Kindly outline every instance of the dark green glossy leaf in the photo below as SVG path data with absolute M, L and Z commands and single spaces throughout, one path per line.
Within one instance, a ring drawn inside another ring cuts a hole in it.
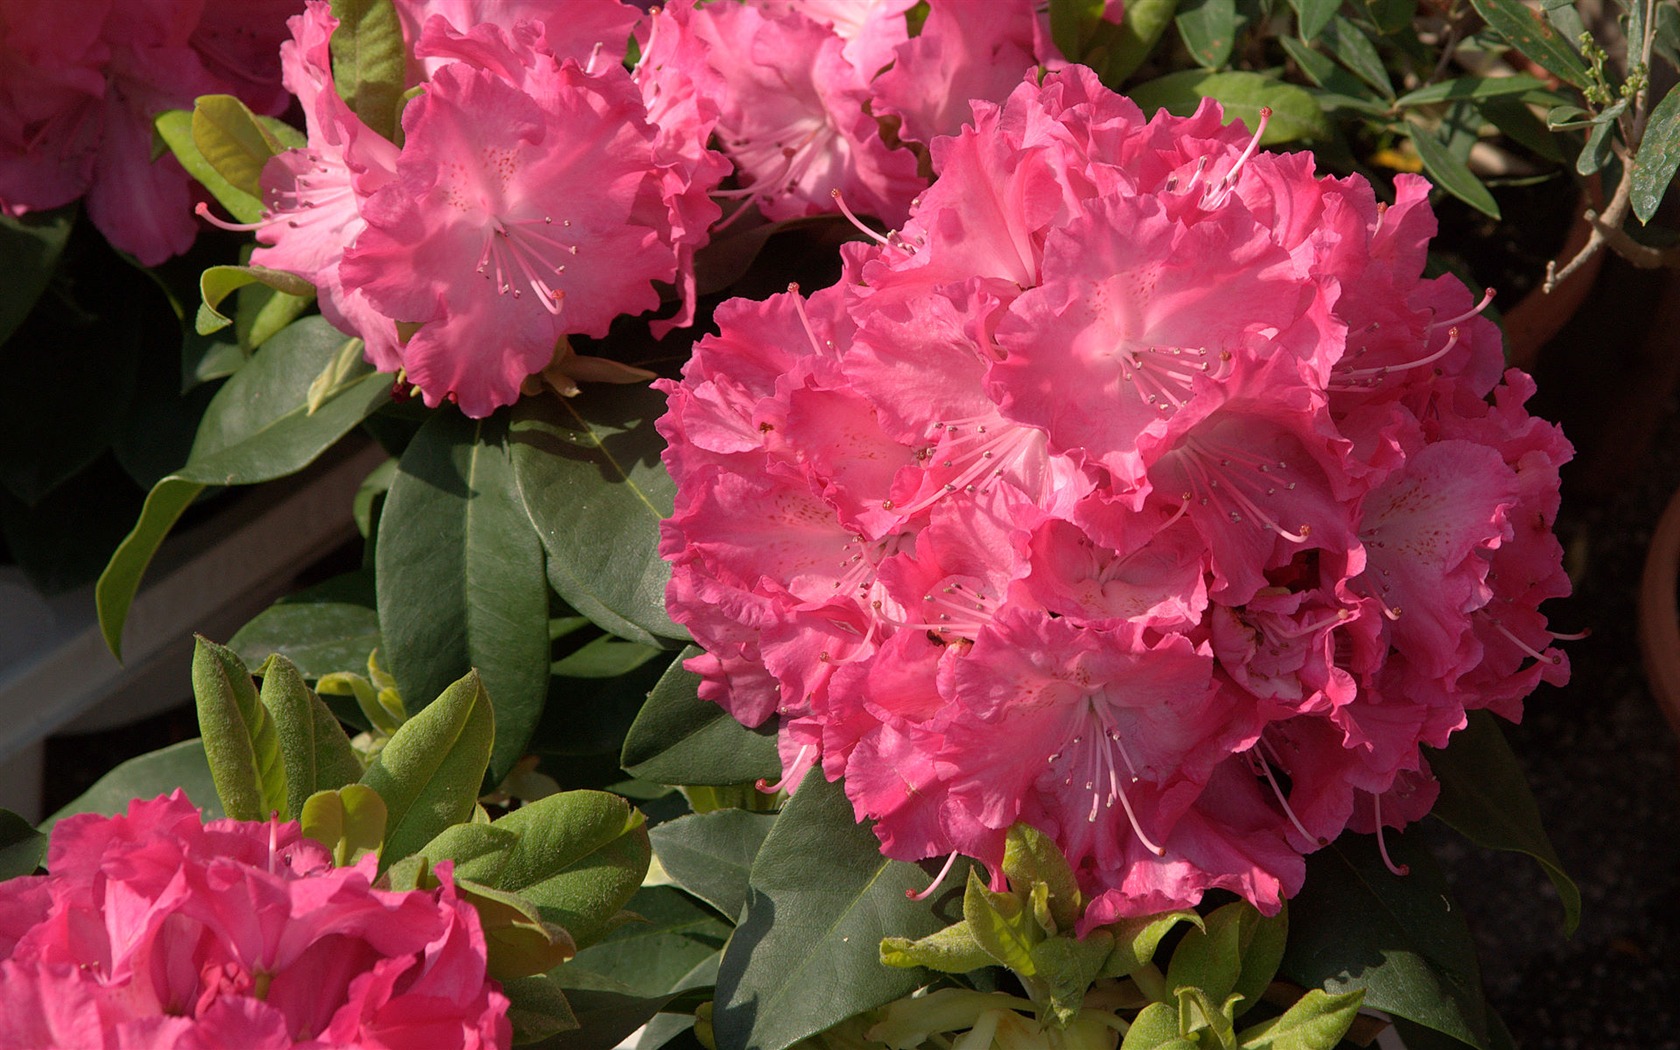
M 334 672 L 365 672 L 369 654 L 380 645 L 372 574 L 364 570 L 342 575 L 282 598 L 242 627 L 227 644 L 250 666 L 258 666 L 272 654 L 280 654 L 295 664 L 303 677 L 313 680 Z
M 389 399 L 390 378 L 375 374 L 357 381 L 311 415 L 304 404 L 309 384 L 347 338 L 318 316 L 299 321 L 271 340 L 248 366 L 227 381 L 210 403 L 186 465 L 154 486 L 135 526 L 111 559 L 99 580 L 95 598 L 106 644 L 120 657 L 122 628 L 141 579 L 156 550 L 186 507 L 209 485 L 254 484 L 294 473 L 308 464 Z
M 1642 222 L 1647 223 L 1654 217 L 1680 166 L 1680 90 L 1670 89 L 1651 111 L 1631 172 L 1632 209 Z
M 580 952 L 573 961 L 554 975 L 567 988 L 589 988 L 654 996 L 677 990 L 697 967 L 719 954 L 731 931 L 731 925 L 675 888 L 656 886 L 639 889 L 626 906 L 641 919 L 620 926 L 600 942 Z
M 1488 848 L 1525 853 L 1534 858 L 1548 874 L 1562 902 L 1565 935 L 1572 935 L 1580 920 L 1581 893 L 1564 870 L 1540 820 L 1539 812 L 1523 772 L 1493 717 L 1485 712 L 1471 712 L 1467 727 L 1452 737 L 1446 749 L 1429 751 L 1429 765 L 1442 786 L 1433 814 L 1476 843 Z
M 495 821 L 492 827 L 519 835 L 518 842 L 508 853 L 496 887 L 518 893 L 538 906 L 545 920 L 565 927 L 580 948 L 587 947 L 613 927 L 618 913 L 640 885 L 650 862 L 651 849 L 643 815 L 619 797 L 605 792 L 581 790 L 555 794 L 526 805 Z
M 1472 5 L 1481 17 L 1520 52 L 1564 80 L 1578 87 L 1585 88 L 1591 84 L 1591 78 L 1585 65 L 1573 47 L 1541 13 L 1518 0 L 1472 0 Z
M 1291 6 L 1297 14 L 1299 38 L 1303 41 L 1309 43 L 1321 33 L 1340 6 L 1340 0 L 1290 0 Z
M 1478 107 L 1484 117 L 1502 133 L 1544 159 L 1561 164 L 1565 158 L 1560 146 L 1563 140 L 1548 129 L 1521 99 L 1505 97 L 1480 100 Z
M 35 829 L 27 820 L 10 810 L 0 809 L 0 881 L 33 874 L 44 859 L 48 841 L 46 836 Z
M 513 1040 L 516 1045 L 529 1044 L 559 1033 L 579 1029 L 579 1023 L 562 989 L 547 974 L 502 981 L 503 990 L 509 1000 L 508 1017 L 513 1027 Z
M 627 734 L 621 759 L 623 767 L 638 778 L 657 783 L 691 785 L 731 785 L 778 777 L 781 767 L 773 726 L 754 730 L 743 726 L 718 705 L 698 698 L 699 676 L 682 668 L 682 661 L 700 653 L 691 646 L 683 652 L 657 684 Z
M 1590 176 L 1602 170 L 1611 158 L 1611 134 L 1613 125 L 1608 122 L 1594 123 L 1589 132 L 1576 164 L 1577 173 L 1584 176 Z
M 448 826 L 466 821 L 472 814 L 489 758 L 495 729 L 491 703 L 476 671 L 448 687 L 436 700 L 403 724 L 367 768 L 360 782 L 378 791 L 390 812 L 381 864 L 385 867 L 416 852 Z
M 501 417 L 473 421 L 447 409 L 434 414 L 404 452 L 381 514 L 375 555 L 382 656 L 396 678 L 406 705 L 413 711 L 470 668 L 478 668 L 496 712 L 497 739 L 490 774 L 498 783 L 523 755 L 546 698 L 549 683 L 548 592 L 543 576 L 543 552 L 517 495 Z
M 527 398 L 515 405 L 508 438 L 520 494 L 548 556 L 548 581 L 569 605 L 608 631 L 631 640 L 657 646 L 659 638 L 685 638 L 687 633 L 667 617 L 663 598 L 670 568 L 658 554 L 659 524 L 671 511 L 675 488 L 658 455 L 664 446 L 653 424 L 665 411 L 665 397 L 645 387 L 593 384 L 575 399 Z
M 1328 53 L 1385 98 L 1392 100 L 1395 96 L 1387 71 L 1375 46 L 1359 27 L 1343 16 L 1333 15 L 1324 28 L 1320 40 Z
M 23 321 L 47 287 L 76 220 L 77 210 L 72 206 L 43 212 L 34 212 L 15 218 L 0 213 L 0 274 L 6 275 L 0 286 L 0 344 L 4 344 Z
M 752 864 L 776 816 L 737 809 L 725 809 L 710 813 L 694 814 L 663 823 L 650 830 L 653 849 L 665 871 L 679 886 L 717 908 L 723 916 L 733 922 L 740 916 L 749 896 L 749 875 Z
M 200 636 L 196 640 L 192 664 L 192 682 L 204 747 L 223 809 L 233 819 L 252 821 L 267 820 L 272 812 L 295 814 L 288 802 L 287 777 L 277 730 L 267 708 L 262 703 L 249 671 L 232 651 Z
M 906 892 L 925 889 L 926 876 L 918 867 L 882 858 L 875 836 L 855 819 L 842 788 L 812 771 L 784 809 L 754 862 L 745 917 L 730 941 L 719 973 L 714 1025 L 719 1045 L 752 1050 L 781 1050 L 840 1021 L 908 994 L 921 982 L 918 972 L 881 966 L 878 947 L 885 936 L 921 937 L 948 924 L 926 905 L 906 899 Z
M 1416 16 L 1419 5 L 1418 0 L 1359 0 L 1365 15 L 1375 27 L 1378 33 L 1386 36 L 1400 33 L 1410 28 Z
M 1303 43 L 1288 36 L 1281 36 L 1278 41 L 1308 79 L 1325 90 L 1326 95 L 1315 99 L 1326 108 L 1352 108 L 1374 115 L 1386 114 L 1387 106 L 1369 87 L 1328 57 L 1315 51 Z
M 1473 943 L 1461 911 L 1452 905 L 1444 879 L 1427 851 L 1391 831 L 1386 833 L 1391 857 L 1411 870 L 1403 877 L 1391 874 L 1381 860 L 1374 836 L 1347 835 L 1309 857 L 1306 884 L 1291 904 L 1290 942 L 1279 972 L 1286 980 L 1338 994 L 1364 987 L 1365 1006 L 1400 1016 L 1447 1034 L 1481 1050 L 1489 1050 L 1489 1025 Z
M 394 138 L 397 126 L 399 100 L 404 90 L 407 56 L 399 20 L 392 0 L 332 0 L 331 11 L 340 23 L 329 40 L 335 84 L 339 93 L 367 126 L 386 138 Z
M 675 999 L 676 995 L 641 996 L 626 992 L 589 989 L 567 989 L 565 993 L 578 1024 L 577 1029 L 561 1032 L 534 1044 L 526 1044 L 520 1050 L 613 1050 Z M 553 972 L 550 977 L 564 974 L 568 963 Z
M 1229 61 L 1239 24 L 1235 0 L 1180 0 L 1175 21 L 1182 40 L 1193 59 L 1206 70 L 1216 70 L 1226 65 Z
M 45 833 L 60 819 L 78 813 L 118 814 L 124 812 L 133 799 L 151 799 L 179 788 L 202 810 L 206 821 L 224 817 L 201 740 L 194 738 L 125 761 L 101 778 L 83 794 L 52 815 L 40 828 Z
M 1407 129 L 1426 171 L 1439 187 L 1492 218 L 1498 219 L 1500 215 L 1497 204 L 1486 187 L 1470 171 L 1466 164 L 1452 153 L 1432 130 L 1408 121 Z
M 671 664 L 674 654 L 603 635 L 554 665 L 548 699 L 532 741 L 532 750 L 545 755 L 585 756 L 612 756 L 615 761 L 621 752 L 629 730 L 651 691 Z M 615 664 L 632 664 L 626 670 L 609 676 L 572 676 L 571 670 L 603 671 Z M 640 660 L 645 652 L 655 655 Z
M 1262 74 L 1242 71 L 1211 73 L 1198 70 L 1186 70 L 1161 77 L 1132 88 L 1129 94 L 1148 116 L 1161 107 L 1176 115 L 1185 116 L 1192 114 L 1203 97 L 1212 97 L 1222 103 L 1227 121 L 1239 119 L 1251 130 L 1258 127 L 1261 107 L 1270 107 L 1273 113 L 1261 142 L 1265 145 L 1322 137 L 1326 132 L 1324 116 L 1316 101 L 1303 89 Z
M 307 687 L 297 667 L 281 655 L 269 656 L 259 671 L 263 679 L 259 699 L 274 723 L 284 770 L 290 818 L 299 818 L 305 801 L 318 792 L 333 791 L 360 780 L 363 768 L 346 733 L 321 699 Z

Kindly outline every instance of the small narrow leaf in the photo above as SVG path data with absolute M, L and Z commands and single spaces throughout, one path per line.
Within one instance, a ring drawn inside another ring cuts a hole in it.
M 233 819 L 258 821 L 268 819 L 273 812 L 289 813 L 286 776 L 277 732 L 247 668 L 232 651 L 199 636 L 196 640 L 192 668 L 192 680 L 205 752 L 224 811 Z
M 1229 62 L 1238 26 L 1237 10 L 1235 0 L 1181 0 L 1175 20 L 1181 37 L 1192 58 L 1206 70 L 1217 70 Z
M 1352 22 L 1341 15 L 1333 15 L 1325 27 L 1320 41 L 1329 53 L 1363 81 L 1380 93 L 1386 99 L 1394 99 L 1394 91 L 1382 59 L 1369 37 Z
M 1290 0 L 1291 6 L 1297 14 L 1299 38 L 1304 42 L 1310 43 L 1320 34 L 1339 8 L 1341 0 Z
M 387 829 L 388 810 L 381 796 L 370 787 L 360 784 L 348 784 L 341 788 L 316 792 L 303 803 L 298 816 L 305 836 L 332 851 L 335 866 L 351 865 L 368 853 L 379 853 Z
M 1642 223 L 1648 223 L 1655 215 L 1680 166 L 1680 90 L 1670 89 L 1651 111 L 1631 172 L 1632 209 Z
M 361 782 L 379 792 L 391 813 L 381 860 L 386 865 L 414 853 L 446 827 L 468 820 L 473 812 L 488 762 L 495 732 L 491 703 L 477 672 L 470 672 L 397 730 L 366 771 Z
M 1546 82 L 1525 74 L 1495 77 L 1465 76 L 1438 82 L 1410 92 L 1396 100 L 1396 107 L 1408 107 L 1457 100 L 1482 100 L 1546 89 Z
M 1415 123 L 1408 122 L 1407 129 L 1426 171 L 1441 188 L 1490 217 L 1498 219 L 1500 214 L 1497 204 L 1486 187 L 1470 171 L 1466 164 L 1450 152 L 1445 144 L 1430 130 Z
M 1521 53 L 1564 80 L 1580 88 L 1590 87 L 1591 77 L 1583 61 L 1574 49 L 1539 11 L 1518 0 L 1472 0 L 1472 6 L 1483 19 Z

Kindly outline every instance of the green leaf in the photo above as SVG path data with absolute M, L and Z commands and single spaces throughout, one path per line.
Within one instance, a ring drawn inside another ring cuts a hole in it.
M 192 682 L 206 755 L 224 811 L 235 820 L 266 821 L 272 813 L 293 813 L 288 804 L 287 780 L 278 733 L 266 707 L 262 704 L 248 669 L 232 651 L 197 635 L 192 665 Z
M 1482 100 L 1478 105 L 1482 115 L 1502 133 L 1544 159 L 1561 164 L 1565 159 L 1560 143 L 1560 137 L 1551 132 L 1520 98 L 1500 97 Z
M 1105 61 L 1098 65 L 1095 60 L 1101 56 L 1091 56 L 1093 66 L 1101 71 L 1103 84 L 1116 87 L 1135 71 L 1153 51 L 1178 12 L 1179 0 L 1133 0 L 1126 4 L 1115 42 L 1109 46 Z
M 520 895 L 488 887 L 456 875 L 455 884 L 463 899 L 471 903 L 478 913 L 487 944 L 487 973 L 498 981 L 544 974 L 575 956 L 578 950 L 565 928 L 544 920 L 536 906 Z
M 357 782 L 364 771 L 346 733 L 324 703 L 307 686 L 295 665 L 281 655 L 270 656 L 258 671 L 264 680 L 259 697 L 275 728 L 284 771 L 291 818 L 298 819 L 306 800 L 319 791 L 332 791 Z
M 239 346 L 246 350 L 255 349 L 287 327 L 316 302 L 313 290 L 304 294 L 290 294 L 279 290 L 260 280 L 238 289 L 234 325 Z M 362 374 L 373 371 L 372 365 L 364 365 Z M 358 343 L 356 351 L 359 359 L 362 351 Z
M 620 764 L 635 777 L 655 783 L 691 785 L 731 785 L 778 777 L 781 769 L 774 727 L 745 728 L 717 704 L 698 698 L 700 676 L 684 669 L 681 662 L 701 652 L 690 645 L 658 682 L 627 734 Z
M 1520 94 L 1547 88 L 1546 82 L 1525 74 L 1493 77 L 1465 76 L 1434 83 L 1410 92 L 1396 100 L 1396 107 L 1409 107 L 1458 100 L 1478 101 Z
M 1243 906 L 1248 917 L 1244 924 L 1241 951 L 1241 972 L 1232 991 L 1243 998 L 1235 1014 L 1240 1016 L 1257 1003 L 1274 978 L 1286 949 L 1288 929 L 1288 907 L 1271 917 L 1261 915 L 1244 901 Z
M 191 131 L 194 143 L 206 163 L 232 186 L 261 201 L 260 179 L 263 167 L 269 159 L 287 148 L 238 98 L 230 95 L 207 95 L 196 98 L 191 117 Z
M 369 654 L 380 645 L 372 574 L 364 570 L 333 578 L 280 599 L 237 631 L 227 644 L 249 665 L 259 665 L 272 654 L 282 655 L 295 664 L 304 678 L 313 680 L 335 672 L 365 669 Z
M 945 973 L 964 973 L 995 965 L 995 959 L 978 941 L 968 923 L 964 920 L 915 941 L 902 937 L 885 937 L 880 943 L 881 964 L 903 969 L 924 967 Z
M 85 792 L 42 823 L 39 829 L 46 833 L 59 819 L 79 813 L 117 814 L 124 812 L 132 800 L 153 798 L 180 788 L 201 810 L 206 821 L 224 817 L 201 740 L 194 738 L 125 761 L 103 776 Z
M 1633 210 L 1642 223 L 1648 223 L 1655 215 L 1680 166 L 1680 90 L 1670 89 L 1651 111 L 1642 140 L 1631 170 L 1631 200 Z
M 1185 116 L 1192 114 L 1203 97 L 1213 97 L 1223 104 L 1226 120 L 1241 119 L 1250 130 L 1258 127 L 1261 107 L 1270 107 L 1273 113 L 1260 144 L 1271 145 L 1306 138 L 1319 138 L 1327 133 L 1324 115 L 1317 102 L 1303 89 L 1262 74 L 1243 71 L 1212 73 L 1196 70 L 1188 70 L 1166 75 L 1131 89 L 1130 95 L 1148 116 L 1161 107 L 1176 115 Z
M 475 421 L 447 409 L 433 415 L 406 448 L 381 514 L 375 555 L 382 651 L 411 710 L 470 668 L 478 668 L 495 709 L 497 737 L 491 763 L 491 778 L 498 783 L 524 754 L 549 688 L 548 590 L 543 577 L 543 551 L 517 498 L 501 416 Z
M 398 15 L 391 0 L 332 0 L 331 11 L 340 23 L 331 36 L 330 49 L 335 83 L 339 94 L 362 121 L 376 133 L 393 140 L 397 128 L 398 102 L 403 92 L 407 57 Z
M 487 886 L 498 887 L 510 853 L 518 845 L 519 833 L 498 827 L 493 823 L 474 823 L 451 824 L 415 853 L 433 867 L 445 859 L 453 862 L 455 876 L 469 879 Z
M 1235 1050 L 1236 1043 L 1231 1009 L 1236 1000 L 1234 996 L 1221 1005 L 1199 987 L 1181 987 L 1176 990 L 1179 1009 L 1179 1022 L 1181 1031 L 1195 1036 L 1197 1046 L 1207 1047 L 1210 1039 L 1212 1043 L 1210 1050 Z
M 1093 24 L 1101 19 L 1105 6 L 1103 0 L 1049 0 L 1049 18 L 1052 40 L 1058 50 L 1068 60 L 1078 62 L 1084 58 L 1086 43 L 1094 28 Z
M 1053 937 L 1035 944 L 1029 951 L 1037 979 L 1044 989 L 1044 998 L 1056 1024 L 1065 1026 L 1072 1022 L 1083 1004 L 1085 994 L 1102 970 L 1113 946 L 1112 936 L 1105 930 L 1097 929 L 1081 940 L 1070 935 Z
M 697 978 L 707 985 L 715 984 L 715 969 L 720 952 L 731 933 L 731 926 L 710 909 L 673 887 L 658 886 L 641 888 L 628 900 L 628 909 L 640 919 L 620 925 L 605 938 L 580 952 L 555 978 L 564 986 L 656 996 L 689 986 Z
M 1394 91 L 1382 59 L 1375 46 L 1359 27 L 1342 15 L 1333 15 L 1321 34 L 1321 43 L 1333 57 L 1387 99 L 1394 99 Z
M 1584 176 L 1589 176 L 1601 171 L 1611 158 L 1611 137 L 1612 124 L 1608 122 L 1594 124 L 1588 134 L 1584 145 L 1577 159 L 1576 168 L 1577 173 Z
M 671 513 L 675 488 L 659 457 L 664 445 L 653 424 L 665 411 L 665 396 L 646 387 L 593 384 L 576 398 L 525 398 L 514 407 L 508 437 L 519 493 L 548 554 L 547 575 L 556 592 L 573 608 L 613 634 L 654 646 L 660 638 L 687 638 L 686 632 L 667 617 L 663 598 L 671 570 L 658 553 L 660 521 Z
M 1244 1050 L 1328 1050 L 1336 1046 L 1351 1026 L 1363 1000 L 1364 992 L 1358 989 L 1334 996 L 1320 989 L 1311 989 L 1283 1014 L 1237 1033 L 1237 1039 Z
M 33 874 L 43 861 L 48 843 L 47 836 L 38 831 L 23 817 L 9 810 L 0 809 L 0 881 Z
M 1195 1043 L 1182 1040 L 1179 1023 L 1179 1011 L 1177 1006 L 1159 1002 L 1149 1004 L 1133 1019 L 1121 1045 L 1121 1050 L 1156 1050 L 1163 1047 L 1172 1050 L 1176 1044 L 1186 1044 L 1190 1047 L 1196 1047 Z
M 1452 153 L 1434 132 L 1416 123 L 1408 121 L 1406 127 L 1426 171 L 1439 187 L 1485 214 L 1495 219 L 1500 217 L 1498 206 L 1485 186 L 1470 171 L 1466 164 Z
M 475 670 L 447 688 L 438 699 L 403 724 L 374 759 L 360 782 L 378 791 L 391 813 L 381 859 L 384 866 L 416 852 L 446 827 L 468 820 L 474 810 L 495 734 L 494 714 L 483 684 Z
M 1164 935 L 1180 922 L 1189 922 L 1201 928 L 1203 921 L 1197 912 L 1181 910 L 1156 915 L 1125 919 L 1105 927 L 1114 937 L 1114 948 L 1102 971 L 1102 976 L 1123 977 L 1133 974 L 1152 961 L 1157 948 Z
M 1295 10 L 1297 16 L 1299 37 L 1301 41 L 1310 43 L 1320 34 L 1340 7 L 1340 0 L 1290 0 L 1291 7 Z
M 1072 931 L 1079 920 L 1082 899 L 1073 872 L 1062 852 L 1052 839 L 1034 826 L 1023 822 L 1013 825 L 1006 834 L 1005 851 L 1002 866 L 1011 886 L 1018 891 L 1025 890 L 1036 882 L 1047 886 L 1049 907 L 1056 926 L 1052 933 Z
M 495 821 L 491 826 L 520 836 L 508 854 L 495 886 L 517 892 L 538 906 L 544 919 L 565 927 L 580 948 L 590 945 L 613 927 L 620 910 L 640 886 L 652 855 L 643 815 L 618 796 L 606 792 L 579 790 L 559 793 L 528 804 Z
M 187 464 L 152 487 L 137 523 L 113 555 L 96 587 L 96 601 L 103 636 L 111 651 L 120 657 L 122 628 L 141 579 L 156 550 L 186 507 L 209 485 L 256 484 L 293 473 L 306 466 L 389 399 L 389 378 L 376 374 L 363 378 L 311 415 L 304 404 L 308 385 L 347 338 L 322 318 L 312 316 L 294 324 L 272 340 L 219 390 L 207 409 Z
M 47 287 L 74 226 L 77 212 L 74 207 L 64 207 L 44 212 L 32 212 L 16 218 L 0 213 L 0 272 L 7 276 L 0 284 L 0 344 L 4 344 L 22 323 Z
M 812 771 L 785 807 L 754 862 L 746 914 L 724 953 L 713 1020 L 719 1046 L 779 1050 L 854 1015 L 909 994 L 921 981 L 918 973 L 881 966 L 878 946 L 885 936 L 921 937 L 946 924 L 929 907 L 906 899 L 906 891 L 922 889 L 926 878 L 918 867 L 882 858 L 876 837 L 856 820 L 842 788 Z
M 1410 868 L 1408 876 L 1395 876 L 1383 865 L 1373 836 L 1346 835 L 1308 858 L 1305 886 L 1293 901 L 1290 940 L 1280 971 L 1282 977 L 1305 987 L 1321 987 L 1334 994 L 1365 988 L 1364 1006 L 1405 1018 L 1451 1036 L 1479 1050 L 1489 1050 L 1488 1019 L 1473 943 L 1461 911 L 1452 905 L 1444 879 L 1427 852 L 1391 831 L 1385 833 L 1392 859 Z
M 1446 749 L 1429 751 L 1428 761 L 1442 788 L 1432 813 L 1471 841 L 1486 848 L 1525 853 L 1535 859 L 1547 873 L 1562 902 L 1565 936 L 1573 935 L 1580 921 L 1581 893 L 1563 868 L 1545 830 L 1522 769 L 1494 718 L 1485 712 L 1471 712 L 1466 728 L 1452 736 Z
M 995 893 L 989 890 L 975 868 L 970 867 L 963 902 L 963 917 L 976 943 L 997 961 L 1024 977 L 1032 977 L 1037 973 L 1032 954 L 1032 947 L 1045 936 L 1037 926 L 1030 910 L 1017 895 L 1009 893 Z
M 1205 927 L 1187 931 L 1172 956 L 1166 974 L 1166 987 L 1171 994 L 1186 988 L 1201 989 L 1213 1001 L 1222 1002 L 1232 993 L 1242 975 L 1243 925 L 1251 922 L 1252 908 L 1245 914 L 1242 903 L 1234 903 L 1217 909 L 1205 918 Z
M 664 870 L 678 885 L 714 907 L 731 922 L 739 918 L 748 898 L 750 868 L 775 819 L 774 815 L 754 813 L 738 809 L 725 809 L 710 813 L 688 815 L 662 824 L 649 831 L 653 850 Z
M 513 1027 L 513 1043 L 518 1045 L 535 1042 L 562 1032 L 579 1029 L 579 1023 L 562 989 L 546 974 L 504 981 L 502 990 L 509 1000 L 508 1017 Z
M 1517 0 L 1472 0 L 1472 6 L 1487 23 L 1521 53 L 1557 76 L 1579 88 L 1585 88 L 1591 85 L 1590 74 L 1576 51 L 1538 11 Z
M 1235 0 L 1180 0 L 1175 21 L 1182 39 L 1193 60 L 1206 70 L 1215 70 L 1229 63 L 1238 27 L 1238 18 Z
M 337 789 L 323 789 L 309 796 L 301 806 L 298 815 L 304 836 L 332 851 L 335 866 L 347 866 L 368 853 L 378 853 L 384 840 L 388 819 L 388 809 L 378 792 L 364 784 L 352 783 Z
M 225 298 L 236 290 L 258 283 L 293 296 L 302 297 L 314 295 L 314 286 L 302 278 L 288 272 L 257 266 L 224 265 L 207 268 L 200 277 L 200 289 L 202 300 L 195 323 L 195 328 L 199 335 L 209 335 L 231 324 L 232 320 L 217 309 Z
M 193 114 L 186 110 L 168 110 L 154 117 L 154 126 L 160 137 L 187 172 L 210 192 L 221 205 L 240 223 L 255 223 L 262 218 L 263 206 L 259 197 L 235 186 L 219 174 L 198 149 L 193 132 Z
M 1374 115 L 1386 115 L 1388 108 L 1369 87 L 1328 57 L 1317 52 L 1298 40 L 1287 36 L 1277 37 L 1278 42 L 1310 81 L 1326 91 L 1314 101 L 1326 108 L 1349 108 Z

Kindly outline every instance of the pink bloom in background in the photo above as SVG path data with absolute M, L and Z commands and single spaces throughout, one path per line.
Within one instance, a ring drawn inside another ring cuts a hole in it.
M 188 249 L 196 234 L 189 177 L 171 155 L 152 160 L 153 118 L 167 109 L 190 109 L 197 95 L 220 93 L 237 95 L 256 111 L 275 115 L 288 101 L 280 87 L 277 48 L 285 33 L 284 18 L 297 8 L 291 0 L 264 0 L 259 4 L 221 0 L 96 0 L 66 4 L 43 0 L 10 0 L 0 7 L 0 209 L 13 216 L 63 205 L 85 196 L 88 216 L 112 244 L 150 267 Z
M 673 568 L 668 607 L 704 648 L 701 693 L 750 725 L 778 716 L 786 785 L 816 766 L 839 779 L 889 856 L 912 861 L 961 851 L 999 870 L 1004 831 L 1023 820 L 1055 836 L 1094 902 L 1086 925 L 1195 903 L 1211 887 L 1238 892 L 1268 912 L 1302 885 L 1303 856 L 1341 833 L 1403 826 L 1427 813 L 1438 791 L 1420 747 L 1444 745 L 1477 707 L 1516 719 L 1528 691 L 1569 674 L 1539 604 L 1568 591 L 1552 526 L 1567 441 L 1523 409 L 1532 381 L 1503 368 L 1499 333 L 1457 279 L 1420 276 L 1433 224 L 1422 179 L 1400 176 L 1395 205 L 1381 206 L 1365 180 L 1316 176 L 1309 155 L 1271 155 L 1208 102 L 1192 117 L 1145 116 L 1076 66 L 1019 82 L 1003 103 L 973 102 L 971 123 L 931 138 L 936 176 L 893 236 L 847 248 L 843 283 L 812 296 L 727 303 L 669 395 L 666 460 L 679 490 L 661 545 Z M 939 51 L 920 37 L 896 46 L 899 57 Z M 979 18 L 946 28 L 974 39 L 990 31 Z
M 199 810 L 178 790 L 169 797 L 131 803 L 125 816 L 69 816 L 53 828 L 47 874 L 0 882 L 0 1046 L 329 1048 L 334 1047 L 491 1048 L 511 1045 L 506 998 L 486 973 L 485 943 L 475 910 L 457 897 L 446 873 L 437 891 L 390 892 L 371 887 L 376 858 L 335 870 L 325 849 L 302 837 L 297 823 L 217 821 L 202 825 Z

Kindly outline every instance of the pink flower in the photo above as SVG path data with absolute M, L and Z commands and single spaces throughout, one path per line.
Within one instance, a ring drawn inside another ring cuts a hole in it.
M 234 6 L 225 0 L 105 0 L 67 5 L 31 0 L 13 0 L 0 9 L 0 209 L 11 215 L 55 207 L 86 196 L 89 217 L 112 244 L 150 267 L 186 250 L 195 237 L 188 176 L 171 155 L 152 160 L 153 119 L 165 109 L 191 108 L 197 95 L 233 93 L 261 112 L 275 113 L 285 105 L 273 56 L 283 33 L 284 8 L 275 0 Z
M 74 815 L 55 826 L 48 854 L 48 874 L 0 883 L 0 1044 L 11 1046 L 339 1047 L 346 1046 L 506 1047 L 512 1041 L 506 999 L 485 972 L 485 943 L 475 910 L 457 897 L 446 871 L 437 891 L 392 892 L 373 888 L 374 858 L 335 870 L 326 851 L 302 837 L 297 823 L 201 822 L 197 809 L 178 791 L 166 798 L 132 802 L 125 816 Z
M 1219 887 L 1272 911 L 1302 884 L 1303 856 L 1347 830 L 1378 832 L 1422 817 L 1436 796 L 1421 746 L 1443 746 L 1477 706 L 1515 717 L 1533 685 L 1568 675 L 1539 604 L 1568 591 L 1551 525 L 1567 442 L 1521 407 L 1533 385 L 1518 372 L 1499 385 L 1499 334 L 1457 280 L 1420 277 L 1432 225 L 1421 180 L 1402 179 L 1387 209 L 1363 180 L 1316 177 L 1309 157 L 1257 153 L 1258 134 L 1224 124 L 1212 102 L 1190 117 L 1144 116 L 1078 66 L 1020 83 L 1002 104 L 974 102 L 972 123 L 930 144 L 938 175 L 894 235 L 849 248 L 835 289 L 719 308 L 719 334 L 701 340 L 660 424 L 678 494 L 660 548 L 674 567 L 667 605 L 703 647 L 701 694 L 753 725 L 779 715 L 785 783 L 815 765 L 838 780 L 889 856 L 911 861 L 961 851 L 999 871 L 1004 831 L 1023 820 L 1053 836 L 1094 902 L 1086 925 L 1193 903 Z

